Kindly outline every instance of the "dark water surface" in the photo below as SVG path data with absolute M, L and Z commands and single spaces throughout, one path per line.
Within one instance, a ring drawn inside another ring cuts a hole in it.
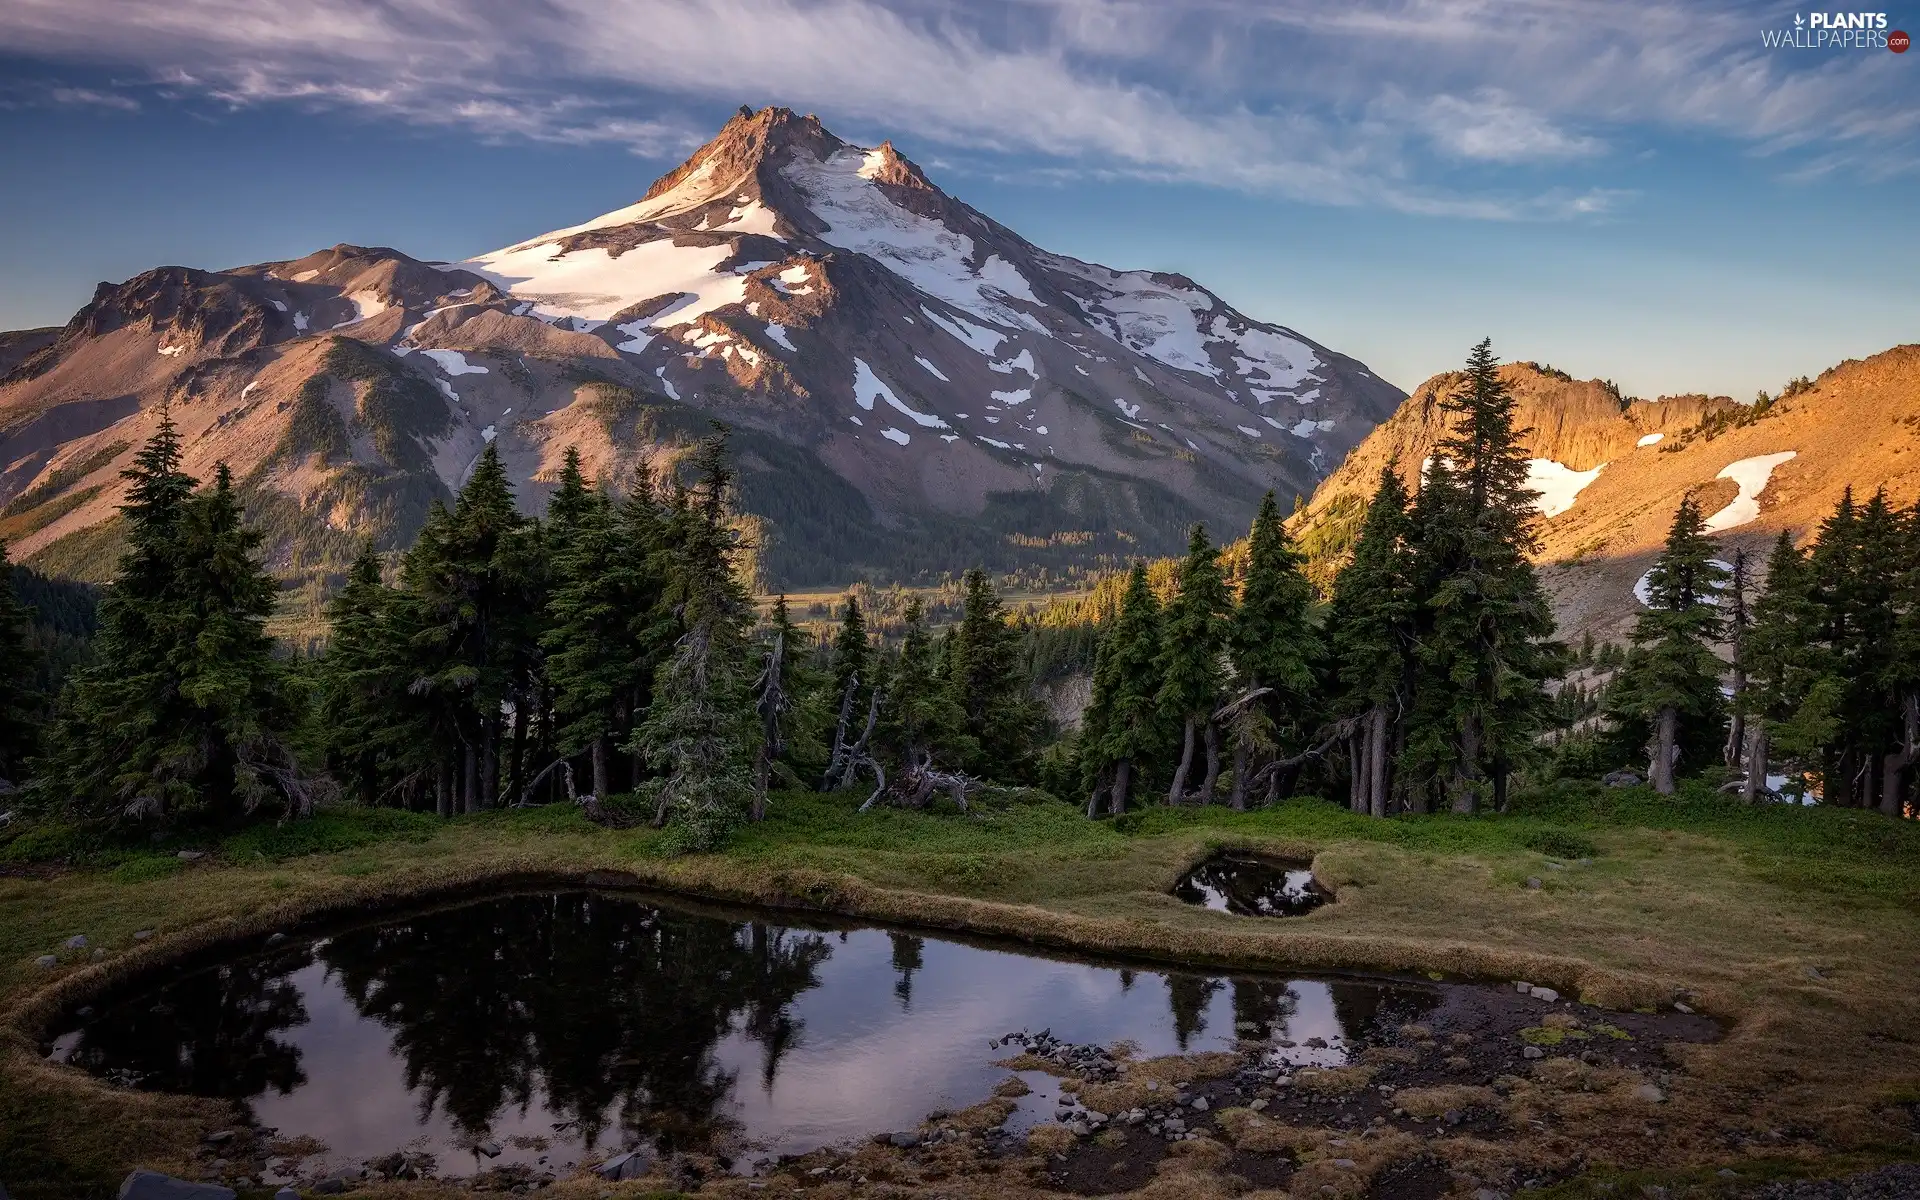
M 1342 1062 L 1341 1044 L 1378 1021 L 1400 1022 L 1437 1004 L 1437 988 L 1390 979 L 1231 978 L 1074 961 L 872 927 L 823 928 L 795 919 L 617 894 L 581 892 L 515 894 L 290 940 L 276 948 L 175 967 L 52 1030 L 51 1056 L 127 1086 L 244 1100 L 258 1123 L 326 1143 L 324 1162 L 343 1165 L 399 1150 L 426 1150 L 449 1175 L 514 1162 L 562 1167 L 635 1145 L 714 1150 L 750 1161 L 917 1124 L 931 1109 L 977 1104 L 1006 1073 L 988 1040 L 1025 1028 L 1076 1043 L 1131 1041 L 1146 1055 L 1227 1047 L 1245 1036 L 1294 1041 L 1293 1062 Z M 475 1158 L 473 1145 L 497 1141 L 501 1157 Z M 1329 1049 L 1304 1049 L 1309 1038 L 1328 1039 Z
M 1301 916 L 1327 902 L 1329 896 L 1314 883 L 1311 869 L 1307 864 L 1287 863 L 1246 855 L 1227 854 L 1211 858 L 1195 866 L 1175 885 L 1174 896 L 1188 903 L 1246 916 Z

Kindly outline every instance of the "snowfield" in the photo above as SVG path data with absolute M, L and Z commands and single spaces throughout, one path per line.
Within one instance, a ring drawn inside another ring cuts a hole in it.
M 639 339 L 635 325 L 656 329 L 685 324 L 726 305 L 745 301 L 746 278 L 717 268 L 734 253 L 731 245 L 677 246 L 668 238 L 636 245 L 616 258 L 601 246 L 563 254 L 557 241 L 512 247 L 454 265 L 482 276 L 527 303 L 523 310 L 551 323 L 568 317 L 604 322 L 631 305 L 665 295 L 679 295 L 679 299 L 651 317 L 617 327 Z
M 968 265 L 975 253 L 972 238 L 894 204 L 871 178 L 882 161 L 881 152 L 849 147 L 822 161 L 797 153 L 784 169 L 785 176 L 806 196 L 811 211 L 830 227 L 820 238 L 832 245 L 869 256 L 920 291 L 991 323 L 1047 331 L 1033 317 L 1007 304 L 1010 299 L 1040 304 L 1026 279 L 1010 264 L 990 254 L 977 270 Z
M 1580 492 L 1598 478 L 1608 464 L 1604 462 L 1588 471 L 1578 472 L 1552 459 L 1529 459 L 1526 487 L 1540 494 L 1534 505 L 1542 516 L 1550 518 L 1565 512 L 1572 508 Z
M 1708 532 L 1718 532 L 1742 526 L 1756 520 L 1760 514 L 1759 498 L 1769 484 L 1771 475 L 1778 466 L 1797 457 L 1797 451 L 1788 451 L 1740 460 L 1723 467 L 1716 475 L 1716 479 L 1732 479 L 1740 489 L 1734 500 L 1706 519 L 1705 528 Z

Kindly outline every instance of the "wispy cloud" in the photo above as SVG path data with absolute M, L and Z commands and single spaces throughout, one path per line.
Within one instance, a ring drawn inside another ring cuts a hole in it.
M 140 111 L 141 104 L 133 97 L 117 92 L 106 92 L 90 88 L 56 87 L 46 91 L 47 100 L 57 105 L 101 108 L 132 112 Z
M 1560 219 L 1603 213 L 1627 194 L 1584 173 L 1666 131 L 1701 133 L 1783 159 L 1782 172 L 1881 172 L 1914 158 L 1920 115 L 1907 63 L 1799 58 L 1761 49 L 1759 31 L 1780 18 L 1768 4 L 1597 0 L 1380 0 L 1336 6 L 1299 0 L 1000 0 L 627 0 L 319 0 L 291 9 L 250 0 L 14 0 L 0 9 L 0 43 L 33 57 L 138 68 L 188 94 L 226 105 L 291 104 L 345 108 L 415 124 L 466 129 L 476 136 L 615 145 L 654 157 L 682 151 L 702 131 L 685 110 L 743 101 L 816 109 L 836 122 L 977 156 L 1007 156 L 1055 172 L 1197 182 L 1315 202 L 1489 219 Z

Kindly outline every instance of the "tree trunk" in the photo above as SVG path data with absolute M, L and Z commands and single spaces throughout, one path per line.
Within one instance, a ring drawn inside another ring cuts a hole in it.
M 1116 764 L 1109 808 L 1110 813 L 1117 817 L 1126 813 L 1132 772 L 1131 758 L 1123 758 Z
M 529 706 L 527 692 L 524 687 L 515 693 L 513 701 L 513 724 L 509 762 L 507 794 L 517 799 L 522 793 L 526 784 L 525 770 L 526 766 L 527 730 L 529 719 Z
M 1369 773 L 1367 790 L 1370 816 L 1383 819 L 1387 814 L 1387 767 L 1386 756 L 1388 713 L 1384 703 L 1376 703 L 1370 716 L 1368 734 L 1368 763 Z
M 479 799 L 478 756 L 475 748 L 470 744 L 463 744 L 462 793 L 462 806 L 465 813 L 474 813 L 479 811 Z
M 1674 773 L 1674 760 L 1676 751 L 1677 711 L 1673 706 L 1661 708 L 1657 718 L 1655 738 L 1649 774 L 1656 792 L 1662 795 L 1671 795 L 1675 792 Z
M 1911 692 L 1902 697 L 1902 746 L 1898 752 L 1887 755 L 1884 761 L 1880 809 L 1886 815 L 1899 818 L 1905 814 L 1906 792 L 1906 771 L 1914 765 L 1920 745 L 1920 692 Z
M 496 705 L 494 712 L 490 714 L 485 725 L 482 759 L 482 806 L 490 809 L 497 806 L 499 775 L 499 752 L 501 716 Z
M 604 734 L 595 737 L 591 745 L 591 759 L 593 792 L 596 800 L 603 800 L 608 794 L 609 785 L 608 776 L 609 763 L 608 758 L 607 738 Z
M 1196 738 L 1196 720 L 1188 716 L 1184 728 L 1182 755 L 1170 787 L 1167 803 L 1171 806 L 1184 803 L 1186 798 L 1186 784 L 1193 760 Z
M 1244 739 L 1236 738 L 1233 765 L 1234 778 L 1230 795 L 1230 807 L 1237 811 L 1245 811 L 1247 789 L 1246 782 L 1249 765 L 1249 751 Z
M 435 770 L 435 802 L 437 815 L 443 818 L 452 817 L 454 809 L 450 779 L 450 768 L 448 763 L 443 759 L 437 763 Z
M 1088 819 L 1096 819 L 1100 814 L 1100 806 L 1102 798 L 1108 793 L 1110 783 L 1104 772 L 1092 790 L 1087 802 L 1085 814 Z
M 1347 747 L 1349 762 L 1349 810 L 1358 813 L 1366 810 L 1365 783 L 1368 774 L 1365 757 L 1366 748 L 1363 739 L 1355 737 L 1347 739 Z
M 1199 802 L 1204 805 L 1213 803 L 1220 766 L 1220 757 L 1218 741 L 1217 726 L 1210 720 L 1204 725 L 1205 773 L 1200 792 Z
M 1745 727 L 1743 752 L 1746 774 L 1742 787 L 1742 801 L 1750 805 L 1757 802 L 1760 788 L 1764 786 L 1767 769 L 1767 736 L 1764 722 L 1757 719 Z

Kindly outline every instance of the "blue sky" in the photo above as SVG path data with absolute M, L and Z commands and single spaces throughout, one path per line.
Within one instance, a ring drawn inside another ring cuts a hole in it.
M 1290 325 L 1409 388 L 1490 334 L 1499 353 L 1613 379 L 1640 396 L 1700 390 L 1745 397 L 1920 335 L 1920 288 L 1912 257 L 1920 205 L 1920 53 L 1764 48 L 1761 31 L 1792 26 L 1792 7 L 1716 0 L 1403 0 L 1345 3 L 1178 0 L 317 0 L 295 7 L 259 0 L 7 0 L 0 26 L 0 328 L 62 323 L 99 282 L 168 262 L 214 267 L 296 256 L 339 241 L 391 245 L 423 258 L 461 258 L 631 202 L 743 103 L 815 111 L 841 136 L 868 144 L 889 136 L 942 186 L 1046 247 L 1110 264 L 1185 272 L 1254 316 Z M 1920 8 L 1888 14 L 1891 28 L 1920 29 Z

